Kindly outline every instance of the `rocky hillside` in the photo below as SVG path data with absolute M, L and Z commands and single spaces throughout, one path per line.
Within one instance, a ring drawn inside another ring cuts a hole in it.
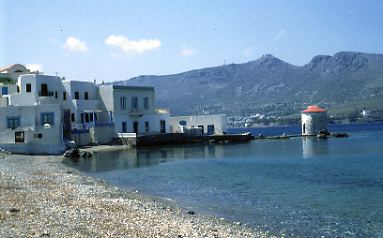
M 352 52 L 340 52 L 332 56 L 324 55 L 315 56 L 308 64 L 301 66 L 294 66 L 271 55 L 265 55 L 254 61 L 242 64 L 233 64 L 195 70 L 173 75 L 156 76 L 146 75 L 133 78 L 125 81 L 115 82 L 117 84 L 140 85 L 150 85 L 155 87 L 158 107 L 169 107 L 174 115 L 202 113 L 210 114 L 223 113 L 230 115 L 253 115 L 257 113 L 268 116 L 286 118 L 296 115 L 307 104 L 318 104 L 329 109 L 331 114 L 336 117 L 346 117 L 356 115 L 363 109 L 369 110 L 377 115 L 383 113 L 383 54 L 372 54 Z

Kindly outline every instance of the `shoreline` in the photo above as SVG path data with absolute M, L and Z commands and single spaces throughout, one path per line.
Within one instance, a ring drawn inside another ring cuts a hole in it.
M 111 186 L 102 180 L 85 176 L 73 168 L 66 167 L 62 162 L 62 156 L 42 156 L 4 155 L 4 159 L 0 159 L 0 237 L 155 237 L 270 237 L 270 235 L 252 228 L 214 217 L 189 212 L 173 203 L 160 198 L 156 198 Z M 110 149 L 122 149 L 106 147 L 88 148 L 92 151 L 104 151 Z

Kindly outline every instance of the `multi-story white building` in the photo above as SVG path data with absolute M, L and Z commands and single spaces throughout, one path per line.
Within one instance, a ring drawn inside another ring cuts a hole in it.
M 155 109 L 155 92 L 153 87 L 128 86 L 114 85 L 103 85 L 98 88 L 99 92 L 99 97 L 103 104 L 102 110 L 109 112 L 110 121 L 114 122 L 116 133 L 123 133 L 132 132 L 139 135 L 163 133 L 169 132 L 169 117 L 170 119 L 169 111 L 165 109 Z

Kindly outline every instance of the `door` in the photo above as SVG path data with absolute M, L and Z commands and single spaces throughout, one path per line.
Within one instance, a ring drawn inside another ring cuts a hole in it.
M 64 139 L 70 139 L 71 137 L 71 119 L 70 110 L 67 109 L 63 110 L 63 112 L 64 117 L 63 120 L 63 135 Z
M 127 123 L 126 122 L 122 122 L 122 133 L 127 133 Z
M 136 121 L 134 122 L 133 123 L 133 129 L 134 133 L 138 134 L 138 122 Z
M 208 125 L 207 127 L 207 131 L 208 135 L 213 135 L 214 133 L 214 128 L 215 130 L 214 125 Z
M 160 120 L 160 133 L 166 133 L 166 121 L 164 120 Z
M 15 132 L 15 143 L 24 143 L 25 139 L 24 134 L 24 132 Z

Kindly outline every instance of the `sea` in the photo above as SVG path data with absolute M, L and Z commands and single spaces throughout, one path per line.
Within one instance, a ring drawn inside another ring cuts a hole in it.
M 207 215 L 213 215 L 226 220 L 241 223 L 277 236 L 292 237 L 383 237 L 383 123 L 368 124 L 330 125 L 329 130 L 333 132 L 346 132 L 350 137 L 321 139 L 314 137 L 307 138 L 297 137 L 285 139 L 254 140 L 248 143 L 165 147 L 156 147 L 108 152 L 98 152 L 94 159 L 65 160 L 65 164 L 75 168 L 87 175 L 102 179 L 115 186 L 173 201 L 180 206 Z M 230 133 L 250 132 L 256 135 L 261 134 L 268 136 L 285 134 L 300 134 L 300 126 L 285 126 L 281 127 L 231 129 Z

